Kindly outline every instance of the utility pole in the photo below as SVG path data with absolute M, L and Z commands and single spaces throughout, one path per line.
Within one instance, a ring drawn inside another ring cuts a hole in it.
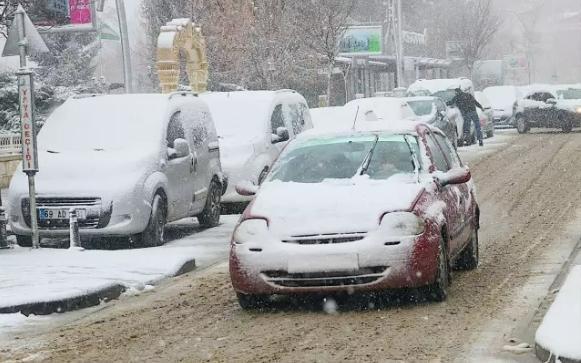
M 125 9 L 124 0 L 115 0 L 119 26 L 123 59 L 123 68 L 125 88 L 126 93 L 134 93 L 133 78 L 131 60 L 131 51 L 129 41 L 127 23 L 126 13 Z
M 390 39 L 394 47 L 396 62 L 396 87 L 405 87 L 404 70 L 404 57 L 402 33 L 403 32 L 402 25 L 402 15 L 401 0 L 388 0 L 386 4 L 387 6 L 386 18 L 387 24 L 385 39 L 386 45 Z

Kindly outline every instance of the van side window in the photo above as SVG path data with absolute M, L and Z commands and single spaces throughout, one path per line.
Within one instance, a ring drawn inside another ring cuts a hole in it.
M 277 129 L 280 127 L 286 127 L 284 122 L 283 115 L 282 104 L 278 104 L 275 108 L 272 114 L 271 119 L 272 134 L 276 135 L 277 133 Z
M 303 130 L 306 125 L 310 125 L 313 123 L 312 122 L 308 106 L 307 105 L 303 103 L 299 103 L 301 118 L 301 123 L 303 127 Z
M 181 119 L 181 112 L 178 111 L 171 116 L 168 126 L 166 138 L 167 142 L 167 147 L 174 148 L 174 141 L 179 138 L 186 139 L 185 134 L 183 126 Z
M 209 113 L 203 112 L 198 115 L 200 116 L 195 120 L 193 127 L 192 134 L 193 138 L 193 142 L 196 147 L 200 147 L 202 145 L 207 141 L 208 137 L 207 121 L 210 117 Z
M 299 108 L 298 104 L 290 104 L 288 105 L 289 113 L 288 118 L 290 119 L 294 135 L 295 134 L 296 135 L 300 134 L 303 130 L 304 126 L 304 121 L 302 117 L 302 114 Z

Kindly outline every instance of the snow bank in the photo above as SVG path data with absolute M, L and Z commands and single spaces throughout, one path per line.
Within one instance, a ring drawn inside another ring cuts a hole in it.
M 536 333 L 535 341 L 538 345 L 552 353 L 556 357 L 565 357 L 571 359 L 581 360 L 581 264 L 573 267 L 555 300 L 549 309 L 544 318 Z

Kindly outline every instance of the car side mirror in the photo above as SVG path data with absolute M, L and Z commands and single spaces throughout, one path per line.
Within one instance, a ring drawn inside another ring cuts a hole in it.
M 182 158 L 187 156 L 191 154 L 191 150 L 189 144 L 185 139 L 179 138 L 175 140 L 174 141 L 174 148 L 168 147 L 168 159 L 172 160 L 173 159 Z
M 238 194 L 244 196 L 254 196 L 258 191 L 259 187 L 251 182 L 249 181 L 242 181 L 237 184 L 236 183 L 235 189 Z
M 557 103 L 557 99 L 553 98 L 548 98 L 550 99 L 547 99 L 546 103 L 552 105 L 556 105 Z
M 271 140 L 273 144 L 284 142 L 289 140 L 290 139 L 290 135 L 288 129 L 285 127 L 278 127 L 276 131 L 276 134 L 272 134 L 272 136 Z
M 445 173 L 438 173 L 434 176 L 442 187 L 448 185 L 455 185 L 462 184 L 466 183 L 471 180 L 471 173 L 467 167 L 458 167 L 452 169 Z

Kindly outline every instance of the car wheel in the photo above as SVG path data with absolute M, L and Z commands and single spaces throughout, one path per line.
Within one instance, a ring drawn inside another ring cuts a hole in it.
M 530 126 L 524 116 L 520 115 L 519 114 L 516 118 L 516 126 L 518 133 L 523 134 L 527 133 L 530 129 Z
M 569 133 L 572 131 L 573 125 L 572 121 L 567 117 L 561 116 L 559 119 L 562 126 L 562 131 L 565 133 Z
M 148 224 L 144 232 L 136 236 L 133 240 L 134 245 L 141 247 L 152 247 L 164 245 L 164 230 L 167 218 L 164 200 L 159 194 L 156 194 L 152 203 L 152 210 Z
M 264 295 L 259 295 L 247 294 L 237 293 L 237 296 L 239 304 L 244 310 L 258 310 L 263 309 L 268 307 L 269 303 L 268 296 Z
M 455 264 L 455 268 L 461 270 L 473 270 L 477 268 L 479 261 L 479 243 L 478 232 L 477 228 L 474 228 L 470 242 L 468 244 L 461 253 L 457 260 Z
M 18 246 L 23 247 L 32 247 L 32 237 L 30 236 L 20 235 L 16 235 L 16 238 Z
M 447 300 L 448 289 L 450 282 L 450 277 L 449 262 L 444 240 L 444 239 L 441 235 L 437 261 L 438 265 L 438 269 L 436 279 L 434 283 L 428 287 L 427 291 L 429 296 L 433 301 L 440 302 Z
M 214 227 L 218 225 L 220 221 L 221 211 L 221 203 L 222 189 L 220 185 L 217 181 L 213 180 L 210 185 L 210 189 L 207 198 L 205 207 L 201 214 L 197 216 L 199 222 L 202 227 L 209 228 Z

